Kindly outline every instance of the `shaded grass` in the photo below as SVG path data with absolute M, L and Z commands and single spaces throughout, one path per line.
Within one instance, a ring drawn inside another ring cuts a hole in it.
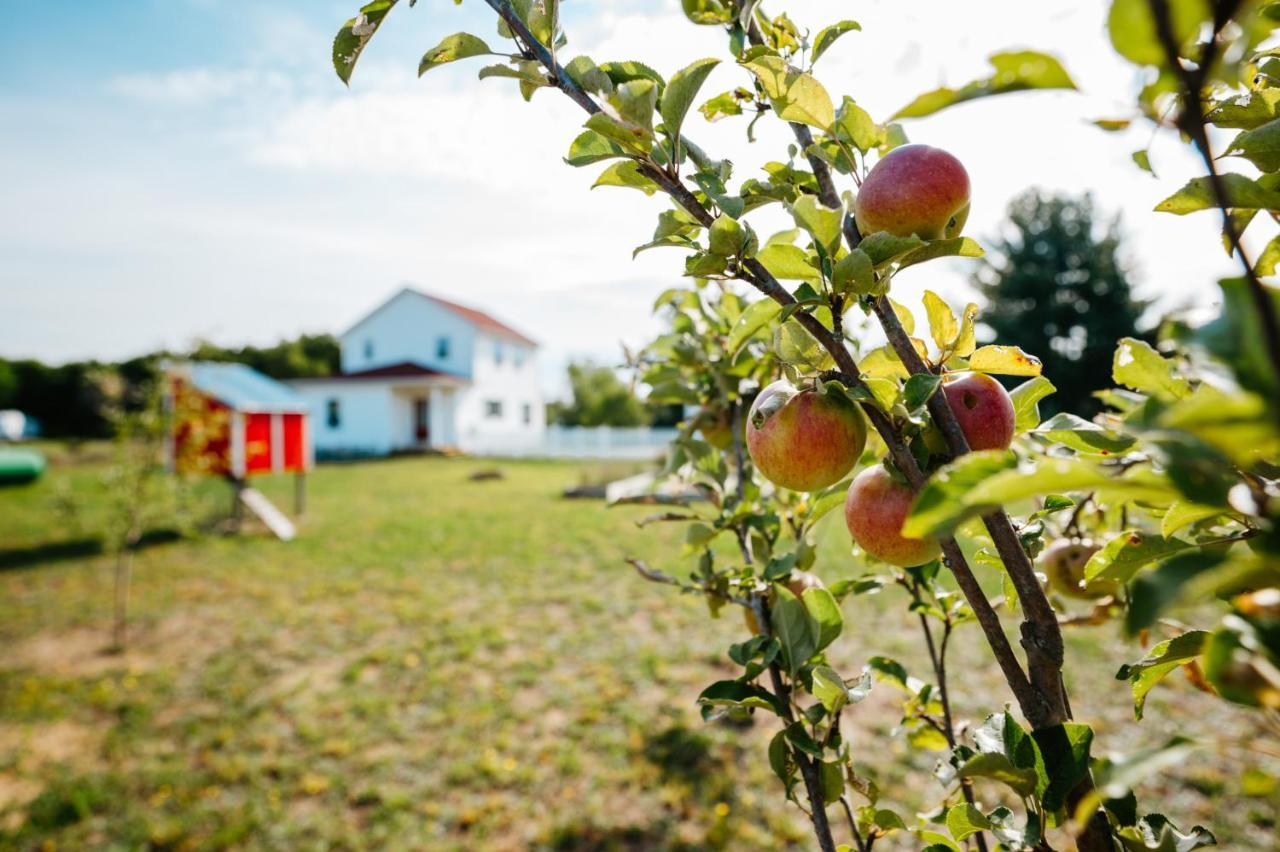
M 713 622 L 700 601 L 645 583 L 623 565 L 628 555 L 677 571 L 680 527 L 634 527 L 647 510 L 557 499 L 560 490 L 600 474 L 570 463 L 502 462 L 505 479 L 472 483 L 470 473 L 495 463 L 457 459 L 409 459 L 321 467 L 310 479 L 309 513 L 295 542 L 281 544 L 258 530 L 159 542 L 139 552 L 135 565 L 134 643 L 125 656 L 104 656 L 110 605 L 109 560 L 89 552 L 28 561 L 0 573 L 0 848 L 58 847 L 568 849 L 809 848 L 806 821 L 782 796 L 763 756 L 772 725 L 733 728 L 702 723 L 693 700 L 709 681 L 732 674 L 723 649 L 745 635 L 737 612 Z M 1071 633 L 1077 661 L 1070 672 L 1077 714 L 1097 723 L 1106 746 L 1126 750 L 1167 736 L 1170 705 L 1191 709 L 1191 732 L 1242 743 L 1256 734 L 1252 717 L 1192 692 L 1179 681 L 1153 694 L 1146 723 L 1134 725 L 1126 688 L 1111 678 L 1117 662 L 1141 653 L 1118 649 L 1113 628 Z M 102 514 L 99 467 L 70 458 L 30 488 L 0 491 L 0 552 L 42 553 L 95 537 Z M 1242 795 L 1238 754 L 1209 752 L 1202 764 L 1180 770 L 1143 791 L 1171 801 L 1174 819 L 1203 822 L 1245 848 L 1270 835 L 1275 797 Z M 935 753 L 912 752 L 894 732 L 900 698 L 883 685 L 851 713 L 848 731 L 857 756 L 904 815 L 936 802 Z M 901 596 L 889 591 L 846 603 L 847 636 L 837 643 L 832 662 L 851 673 L 872 653 L 896 657 L 921 676 L 927 667 Z M 972 629 L 957 640 L 954 667 L 961 716 L 998 709 L 1007 693 Z M 829 580 L 859 572 L 838 521 L 825 524 L 819 573 Z M 192 503 L 206 528 L 228 504 L 222 485 L 203 483 Z M 280 506 L 290 506 L 292 481 L 281 477 L 260 484 Z

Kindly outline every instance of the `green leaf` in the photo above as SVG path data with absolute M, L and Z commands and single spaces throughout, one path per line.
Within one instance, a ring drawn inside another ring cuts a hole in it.
M 901 395 L 901 402 L 908 412 L 913 414 L 921 410 L 942 384 L 942 376 L 926 373 L 912 375 L 904 384 Z
M 966 803 L 962 803 L 954 806 L 947 811 L 946 820 L 947 829 L 956 841 L 963 841 L 970 836 L 985 830 L 990 830 L 993 826 L 986 816 L 973 805 Z
M 742 247 L 745 235 L 744 228 L 737 220 L 726 215 L 722 214 L 715 219 L 709 229 L 709 249 L 713 254 L 723 257 L 731 257 L 737 255 Z
M 635 61 L 604 62 L 599 67 L 618 88 L 625 83 L 640 80 L 647 80 L 653 82 L 659 89 L 665 85 L 662 76 L 652 68 L 642 63 Z
M 908 252 L 897 261 L 902 269 L 937 258 L 957 256 L 962 257 L 981 257 L 985 255 L 985 250 L 973 239 L 966 237 L 960 237 L 952 239 L 934 240 Z
M 779 708 L 775 698 L 772 694 L 760 687 L 735 680 L 724 680 L 715 683 L 705 689 L 697 699 L 700 704 L 712 706 L 723 706 L 766 709 L 778 714 Z
M 774 321 L 781 311 L 779 303 L 769 298 L 761 298 L 747 306 L 735 324 L 725 345 L 727 355 L 732 359 L 748 341 L 754 338 Z M 766 249 L 761 251 L 762 256 Z
M 1029 434 L 1070 448 L 1080 453 L 1098 456 L 1110 456 L 1122 453 L 1131 447 L 1137 441 L 1133 437 L 1122 434 L 1068 413 L 1060 413 Z
M 1190 383 L 1177 373 L 1175 362 L 1165 358 L 1146 342 L 1133 338 L 1121 338 L 1114 356 L 1112 377 L 1114 381 L 1132 389 L 1166 401 L 1181 399 L 1190 393 Z
M 582 133 L 571 143 L 569 154 L 564 161 L 572 166 L 579 167 L 614 158 L 619 158 L 628 156 L 626 151 L 619 145 L 602 135 L 592 130 L 587 130 Z
M 1219 281 L 1223 299 L 1220 317 L 1200 328 L 1198 337 L 1210 351 L 1228 364 L 1242 386 L 1256 392 L 1272 402 L 1280 395 L 1280 382 L 1271 364 L 1260 319 L 1249 283 L 1240 277 Z M 1280 315 L 1280 291 L 1267 285 L 1266 292 L 1272 311 Z
M 638 163 L 632 159 L 612 164 L 598 177 L 592 188 L 607 186 L 627 187 L 639 190 L 650 197 L 661 188 L 652 180 L 638 171 Z
M 969 358 L 970 369 L 980 372 L 999 375 L 1024 376 L 1040 376 L 1042 368 L 1042 364 L 1039 359 L 1024 352 L 1017 346 L 986 345 L 976 349 Z
M 1069 722 L 1035 731 L 1031 734 L 1037 745 L 1044 765 L 1045 783 L 1039 794 L 1045 811 L 1053 813 L 1063 808 L 1071 791 L 1086 777 L 1090 766 L 1090 752 L 1094 734 L 1087 724 Z
M 1113 0 L 1107 20 L 1107 27 L 1114 48 L 1129 61 L 1142 65 L 1166 65 L 1165 53 L 1157 35 L 1148 0 Z M 1195 39 L 1202 22 L 1210 18 L 1205 0 L 1168 0 L 1173 33 L 1180 46 L 1184 46 Z
M 1169 507 L 1161 521 L 1161 535 L 1165 538 L 1169 538 L 1178 532 L 1195 523 L 1224 515 L 1222 507 L 1205 506 L 1185 501 L 1178 501 Z
M 1035 791 L 1037 783 L 1037 774 L 1034 768 L 1019 768 L 1004 753 L 988 752 L 974 755 L 965 761 L 956 771 L 959 778 L 987 778 L 1003 783 L 1025 798 L 1031 796 Z
M 784 587 L 775 584 L 775 603 L 772 611 L 774 632 L 781 644 L 783 656 L 792 675 L 816 652 L 819 628 L 804 603 Z
M 1235 173 L 1225 173 L 1220 176 L 1228 202 L 1227 206 L 1234 209 L 1255 209 L 1280 210 L 1280 192 L 1265 188 L 1255 180 Z M 1192 179 L 1175 193 L 1162 201 L 1154 209 L 1158 212 L 1166 212 L 1181 215 L 1217 208 L 1217 201 L 1209 177 L 1200 177 Z
M 1150 162 L 1149 151 L 1145 149 L 1133 151 L 1131 158 L 1136 165 L 1141 169 L 1155 176 L 1155 174 Z
M 959 89 L 944 87 L 921 95 L 894 114 L 891 118 L 918 117 L 930 115 L 955 104 L 990 96 L 1034 89 L 1076 89 L 1074 82 L 1058 60 L 1046 54 L 1034 51 L 994 53 L 988 60 L 995 70 L 991 76 L 972 81 Z
M 953 357 L 967 358 L 976 350 L 976 344 L 975 327 L 974 323 L 978 312 L 978 305 L 972 302 L 967 304 L 961 316 L 959 330 L 950 350 L 946 353 L 948 358 Z
M 1280 262 L 1280 235 L 1268 242 L 1255 263 L 1255 274 L 1265 277 L 1275 275 L 1277 266 Z
M 683 122 L 698 92 L 710 73 L 719 62 L 718 58 L 699 59 L 675 73 L 667 84 L 661 99 L 660 113 L 668 135 L 674 139 L 679 137 Z
M 923 300 L 932 338 L 939 351 L 945 350 L 959 334 L 959 326 L 956 316 L 946 301 L 931 290 L 925 290 Z
M 588 56 L 580 55 L 571 60 L 567 65 L 563 66 L 563 71 L 585 91 L 591 94 L 601 95 L 607 98 L 613 94 L 615 90 L 612 80 Z
M 1010 394 L 1015 410 L 1015 429 L 1017 433 L 1022 433 L 1037 427 L 1041 421 L 1037 402 L 1057 391 L 1055 387 L 1045 376 L 1037 376 L 1013 389 Z
M 1147 694 L 1158 682 L 1175 669 L 1199 657 L 1210 634 L 1201 630 L 1192 630 L 1153 646 L 1146 656 L 1132 664 L 1121 666 L 1116 675 L 1116 680 L 1128 680 L 1132 685 L 1135 719 L 1142 719 Z
M 937 538 L 951 532 L 966 519 L 1027 498 L 1065 492 L 1094 490 L 1112 497 L 1166 501 L 1172 496 L 1171 486 L 1161 477 L 1148 471 L 1136 469 L 1114 478 L 1093 464 L 1079 459 L 1043 458 L 1039 463 L 1016 466 L 1012 454 L 1005 451 L 982 451 L 971 453 L 941 468 L 918 494 L 913 509 L 902 530 L 904 536 Z
M 395 6 L 398 0 L 375 0 L 362 6 L 357 16 L 347 21 L 335 37 L 332 48 L 332 63 L 337 74 L 344 84 L 348 84 L 356 62 L 390 10 Z
M 643 78 L 627 81 L 617 86 L 615 95 L 610 101 L 615 105 L 622 120 L 632 125 L 639 127 L 652 135 L 653 125 L 653 117 L 656 107 L 659 87 L 653 80 Z
M 1260 127 L 1277 117 L 1277 104 L 1280 104 L 1280 89 L 1270 88 L 1245 92 L 1238 96 L 1219 101 L 1212 105 L 1206 116 L 1208 122 L 1220 128 L 1252 129 Z
M 1227 148 L 1225 154 L 1243 157 L 1265 172 L 1273 172 L 1280 169 L 1280 120 L 1274 120 L 1257 128 L 1244 131 L 1237 135 Z
M 465 32 L 460 32 L 446 37 L 438 44 L 423 55 L 417 72 L 420 77 L 431 69 L 465 58 L 494 53 L 482 39 Z
M 743 111 L 743 104 L 749 102 L 753 99 L 753 94 L 747 89 L 740 87 L 732 91 L 722 93 L 710 99 L 700 106 L 699 110 L 708 122 L 716 122 L 726 117 L 742 115 Z
M 808 254 L 797 246 L 786 244 L 772 244 L 758 251 L 756 258 L 776 278 L 784 280 L 802 280 L 816 283 L 822 279 L 820 273 L 808 260 Z
M 924 241 L 917 236 L 899 237 L 884 231 L 866 235 L 858 247 L 865 252 L 877 267 L 924 245 Z
M 734 12 L 732 4 L 728 4 L 722 0 L 682 0 L 683 11 L 688 19 L 692 22 L 699 25 L 720 25 L 730 23 L 734 18 Z
M 865 153 L 881 145 L 885 137 L 885 130 L 874 121 L 869 114 L 850 97 L 845 96 L 837 112 L 833 132 L 842 141 Z
M 1136 530 L 1129 530 L 1114 537 L 1099 551 L 1091 557 L 1084 570 L 1086 580 L 1108 580 L 1124 583 L 1128 583 L 1142 567 L 1162 560 L 1193 547 L 1190 543 L 1175 539 L 1169 539 Z
M 823 246 L 829 255 L 833 255 L 841 242 L 843 213 L 842 209 L 825 207 L 814 195 L 804 195 L 788 207 L 797 224 L 811 234 L 817 243 Z
M 840 675 L 828 666 L 816 666 L 812 672 L 813 695 L 833 717 L 848 703 L 848 692 L 843 679 Z
M 843 618 L 838 605 L 831 593 L 823 588 L 811 588 L 803 590 L 802 601 L 817 627 L 817 641 L 815 651 L 821 651 L 832 643 L 840 634 L 843 628 Z
M 834 291 L 843 295 L 874 295 L 877 290 L 874 268 L 868 255 L 857 247 L 833 264 L 831 281 Z
M 822 761 L 819 766 L 819 778 L 824 802 L 837 802 L 844 794 L 844 781 L 841 763 L 836 761 Z
M 826 27 L 819 31 L 813 42 L 811 63 L 815 63 L 838 38 L 849 31 L 861 31 L 861 26 L 854 20 L 843 20 L 835 24 Z
M 834 122 L 834 107 L 831 99 L 825 88 L 813 77 L 790 66 L 779 56 L 766 54 L 747 61 L 742 64 L 757 77 L 776 114 L 785 121 L 805 124 L 824 130 L 829 129 Z

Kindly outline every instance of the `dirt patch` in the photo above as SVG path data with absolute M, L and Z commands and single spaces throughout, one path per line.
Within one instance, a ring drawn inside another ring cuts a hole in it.
M 11 807 L 19 807 L 25 805 L 37 796 L 42 788 L 40 784 L 34 781 L 19 777 L 12 773 L 0 773 L 0 813 Z M 0 823 L 0 828 L 8 827 Z
M 31 725 L 0 723 L 0 754 L 17 754 L 17 768 L 28 771 L 35 770 L 50 764 L 64 764 L 83 768 L 97 761 L 105 730 L 66 720 Z
M 110 652 L 111 634 L 106 628 L 79 627 L 60 632 L 42 632 L 0 650 L 0 669 L 29 669 L 43 674 L 70 677 L 92 677 L 115 671 L 137 673 L 175 664 L 192 665 L 204 660 L 226 641 L 225 635 L 213 621 L 191 612 L 181 612 L 164 620 L 154 627 L 136 627 L 131 632 L 127 650 L 122 653 Z

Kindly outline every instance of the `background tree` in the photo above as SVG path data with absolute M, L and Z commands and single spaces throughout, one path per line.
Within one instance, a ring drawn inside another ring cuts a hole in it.
M 974 283 L 988 302 L 982 318 L 997 339 L 1037 352 L 1044 362 L 1044 371 L 1057 387 L 1057 393 L 1042 404 L 1049 412 L 1070 411 L 1089 417 L 1102 408 L 1092 393 L 1108 387 L 1116 343 L 1124 337 L 1145 337 L 1135 330 L 1147 303 L 1136 299 L 1117 255 L 1121 240 L 1118 218 L 1100 228 L 1090 196 L 1049 195 L 1032 188 L 1011 202 L 1008 211 L 1012 234 L 991 239 L 988 259 L 974 276 Z
M 570 364 L 568 371 L 573 400 L 567 404 L 556 404 L 548 408 L 549 420 L 563 426 L 619 426 L 624 427 L 647 425 L 650 421 L 650 412 L 629 386 L 623 382 L 612 368 L 588 362 Z

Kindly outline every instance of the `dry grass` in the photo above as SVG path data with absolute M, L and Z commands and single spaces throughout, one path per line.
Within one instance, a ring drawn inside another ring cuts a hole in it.
M 105 656 L 110 598 L 107 558 L 60 545 L 94 532 L 101 496 L 92 464 L 61 463 L 35 488 L 0 492 L 0 848 L 123 848 L 744 849 L 809 848 L 804 817 L 785 802 L 763 756 L 771 725 L 737 728 L 701 723 L 693 700 L 703 685 L 730 672 L 723 650 L 744 632 L 736 614 L 710 622 L 701 602 L 643 582 L 623 565 L 634 554 L 675 571 L 680 529 L 634 527 L 643 510 L 605 510 L 598 502 L 558 500 L 560 490 L 597 474 L 569 464 L 505 463 L 500 481 L 470 482 L 469 473 L 492 463 L 414 458 L 321 468 L 312 478 L 310 512 L 298 541 L 283 545 L 260 534 L 187 538 L 146 548 L 137 558 L 133 641 L 126 655 Z M 1107 627 L 1072 632 L 1076 713 L 1096 723 L 1105 746 L 1124 750 L 1167 737 L 1172 707 L 1187 715 L 1189 732 L 1221 745 L 1141 791 L 1180 822 L 1203 821 L 1233 848 L 1266 848 L 1275 829 L 1276 795 L 1247 795 L 1239 778 L 1245 764 L 1277 774 L 1277 761 L 1243 751 L 1260 732 L 1253 718 L 1174 681 L 1154 693 L 1145 723 L 1134 724 L 1125 686 L 1111 679 L 1117 662 L 1138 655 Z M 930 775 L 937 754 L 912 752 L 894 733 L 900 699 L 885 686 L 851 713 L 849 731 L 858 757 L 904 815 L 935 802 L 941 791 Z M 833 652 L 837 666 L 852 671 L 870 654 L 892 655 L 923 675 L 924 663 L 900 597 L 888 592 L 846 603 L 847 633 Z M 1006 692 L 972 634 L 956 645 L 960 712 L 970 718 L 1003 702 Z M 828 579 L 859 572 L 837 523 L 826 528 L 821 573 Z M 67 529 L 57 497 L 74 494 L 79 531 Z M 210 487 L 202 511 L 216 514 L 226 495 Z M 263 486 L 286 506 L 290 481 Z

